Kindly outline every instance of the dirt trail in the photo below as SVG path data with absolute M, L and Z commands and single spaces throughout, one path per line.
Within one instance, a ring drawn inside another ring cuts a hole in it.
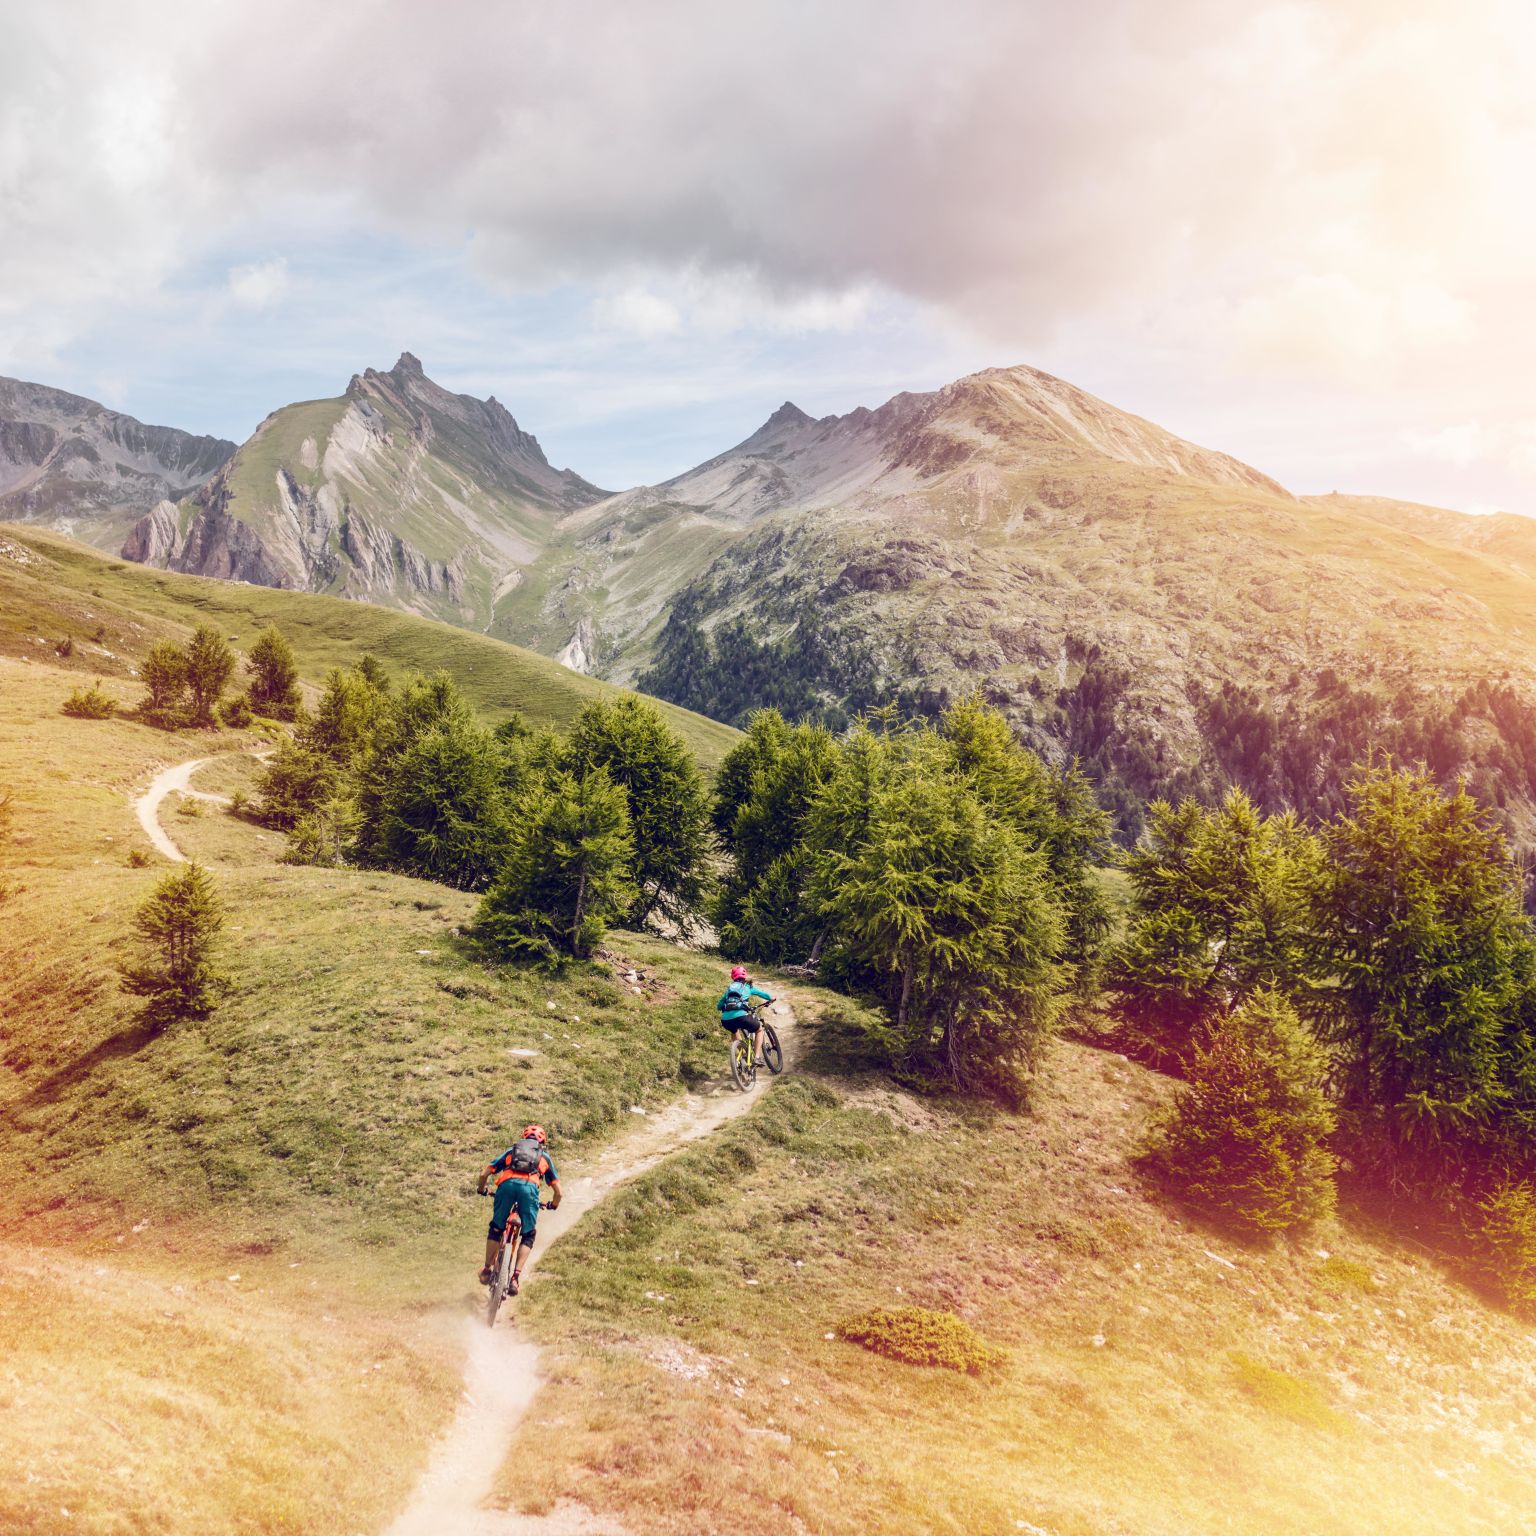
M 146 791 L 135 800 L 134 807 L 139 823 L 156 849 L 169 859 L 176 862 L 186 862 L 185 856 L 166 831 L 159 818 L 159 807 L 169 794 L 178 793 L 193 799 L 219 805 L 230 805 L 230 797 L 193 789 L 189 783 L 194 773 L 218 756 L 247 755 L 243 753 L 216 753 L 206 757 L 197 758 L 166 768 L 156 775 Z M 249 754 L 264 762 L 271 753 L 266 750 L 257 750 Z
M 466 1323 L 467 1358 L 464 1394 L 452 1425 L 434 1451 L 408 1506 L 388 1529 L 385 1536 L 609 1536 L 620 1528 L 596 1519 L 580 1505 L 562 1506 L 549 1516 L 533 1519 L 483 1508 L 521 1418 L 535 1398 L 539 1385 L 537 1346 L 519 1337 L 514 1322 L 517 1303 L 508 1301 L 494 1330 L 486 1329 L 482 1316 Z M 726 1080 L 646 1118 L 576 1177 L 562 1176 L 565 1193 L 561 1209 L 540 1217 L 538 1242 L 525 1273 L 525 1281 L 541 1253 L 613 1189 L 643 1173 L 679 1149 L 708 1135 L 753 1105 L 770 1077 L 764 1070 L 753 1093 L 741 1094 Z M 778 1003 L 774 1025 L 782 1035 L 787 1065 L 798 1055 L 794 1015 L 787 1003 Z M 466 1248 L 466 1269 L 476 1256 Z

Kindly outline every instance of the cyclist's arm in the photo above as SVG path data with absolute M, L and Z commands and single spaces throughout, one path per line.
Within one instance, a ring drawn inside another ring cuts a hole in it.
M 495 1168 L 495 1164 L 486 1164 L 480 1175 L 477 1186 L 477 1192 L 483 1196 L 487 1192 L 487 1186 Z
M 754 986 L 751 993 L 752 996 L 761 999 L 766 1003 L 770 1003 L 774 1001 L 773 996 L 765 992 Z
M 558 1209 L 563 1197 L 559 1177 L 551 1170 L 547 1176 L 547 1182 L 553 1195 L 548 1205 L 551 1210 Z

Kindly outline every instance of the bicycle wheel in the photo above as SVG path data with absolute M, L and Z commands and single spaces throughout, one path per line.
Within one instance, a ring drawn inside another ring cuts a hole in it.
M 777 1034 L 771 1025 L 764 1022 L 762 1032 L 764 1037 L 763 1050 L 764 1061 L 772 1074 L 777 1075 L 782 1072 L 784 1065 L 783 1053 Z
M 745 1093 L 754 1083 L 756 1074 L 753 1045 L 750 1036 L 743 1032 L 738 1032 L 732 1039 L 730 1062 L 732 1076 L 738 1088 Z
M 487 1299 L 487 1327 L 493 1327 L 500 1307 L 506 1296 L 514 1255 L 517 1250 L 520 1238 L 520 1226 L 512 1225 L 509 1229 L 499 1251 L 495 1271 Z

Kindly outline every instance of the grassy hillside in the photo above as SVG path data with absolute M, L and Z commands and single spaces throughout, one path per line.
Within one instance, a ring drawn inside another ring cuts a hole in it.
M 1139 1179 L 1132 1158 L 1168 1081 L 1082 1045 L 1058 1045 L 1032 1111 L 1023 1117 L 911 1098 L 860 1059 L 841 999 L 797 987 L 801 1019 L 821 1022 L 816 1050 L 747 1116 L 613 1196 L 548 1254 L 518 1313 L 546 1346 L 547 1387 L 508 1464 L 501 1496 L 507 1507 L 539 1512 L 572 1495 L 640 1536 L 683 1532 L 1048 1532 L 1052 1536 L 1171 1536 L 1193 1529 L 1270 1536 L 1518 1530 L 1536 1495 L 1536 1339 L 1472 1293 L 1426 1249 L 1357 1211 L 1293 1244 L 1246 1248 L 1196 1224 Z M 133 910 L 159 872 L 129 807 L 156 764 L 211 754 L 195 787 L 228 793 L 250 773 L 240 734 L 168 736 L 129 720 L 73 721 L 57 711 L 76 674 L 58 665 L 0 657 L 0 777 L 18 807 L 0 862 L 0 1439 L 0 1530 L 166 1534 L 384 1529 L 458 1400 L 461 1338 L 485 1209 L 470 1193 L 477 1164 L 527 1115 L 551 1124 L 568 1178 L 631 1116 L 718 1067 L 717 960 L 623 933 L 610 946 L 646 976 L 639 990 L 600 966 L 559 979 L 485 965 L 463 935 L 471 898 L 399 876 L 276 865 L 271 835 L 210 807 L 164 817 L 183 847 L 209 861 L 229 910 L 230 997 L 208 1021 L 146 1037 L 114 980 Z M 911 1302 L 960 1314 L 1005 1358 L 974 1379 L 886 1361 L 842 1340 L 840 1326 L 871 1307 Z
M 377 1530 L 400 1504 L 459 1392 L 460 1321 L 478 1297 L 473 1278 L 487 1208 L 471 1196 L 476 1169 L 528 1115 L 544 1119 L 574 1165 L 630 1119 L 630 1105 L 657 1106 L 720 1062 L 711 1008 L 718 965 L 639 936 L 615 935 L 611 944 L 648 977 L 638 992 L 599 967 L 561 979 L 486 968 L 461 935 L 474 903 L 465 895 L 400 877 L 282 867 L 272 835 L 208 807 L 189 817 L 167 802 L 165 819 L 183 848 L 210 861 L 228 911 L 227 960 L 235 991 L 210 1020 L 149 1037 L 113 972 L 130 945 L 130 916 L 164 868 L 133 819 L 130 799 L 161 763 L 217 753 L 196 787 L 227 792 L 248 772 L 237 733 L 166 735 L 130 720 L 72 721 L 58 712 L 76 674 L 57 666 L 0 657 L 0 786 L 14 795 L 14 820 L 0 852 L 0 1314 L 8 1348 L 0 1372 L 1 1530 L 49 1531 L 266 1532 L 321 1529 L 339 1506 L 350 1530 Z
M 449 671 L 471 702 L 493 722 L 518 709 L 534 721 L 563 725 L 587 702 L 609 691 L 609 686 L 565 669 L 552 660 L 473 632 L 379 607 L 312 594 L 213 581 L 115 561 L 60 536 L 17 525 L 0 525 L 0 655 L 66 665 L 81 672 L 126 678 L 149 645 L 166 634 L 179 638 L 200 622 L 214 623 L 239 646 L 249 645 L 263 625 L 276 622 L 292 642 L 305 678 L 318 683 L 329 667 L 350 664 L 370 651 L 394 670 Z M 735 738 L 734 730 L 675 706 L 664 705 L 669 717 L 706 769 L 713 769 Z M 66 638 L 74 649 L 66 662 L 55 651 Z
M 1424 1251 L 1356 1213 L 1287 1245 L 1248 1248 L 1194 1224 L 1139 1179 L 1132 1162 L 1147 1116 L 1171 1085 L 1116 1056 L 1063 1043 L 1055 1050 L 1034 1112 L 1020 1118 L 911 1098 L 835 1055 L 835 1028 L 807 1072 L 786 1078 L 750 1115 L 613 1198 L 551 1255 L 522 1316 L 552 1347 L 552 1383 L 506 1467 L 502 1499 L 509 1508 L 541 1513 L 571 1489 L 639 1536 L 714 1530 L 760 1536 L 792 1529 L 863 1536 L 912 1531 L 1110 1536 L 1171 1536 L 1217 1530 L 1240 1536 L 1333 1536 L 1521 1530 L 1536 1497 L 1536 1340 L 1525 1326 L 1484 1306 Z M 885 1360 L 837 1336 L 842 1324 L 870 1308 L 916 1305 L 958 1313 L 1006 1358 L 976 1378 Z M 798 996 L 802 1019 L 819 1001 Z

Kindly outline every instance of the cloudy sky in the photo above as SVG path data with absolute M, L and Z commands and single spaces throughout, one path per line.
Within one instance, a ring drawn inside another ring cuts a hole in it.
M 441 383 L 502 399 L 558 462 L 611 487 L 666 477 L 745 435 L 786 397 L 821 415 L 997 364 L 1030 361 L 1194 439 L 1246 457 L 1299 491 L 1349 489 L 1536 514 L 1536 197 L 1536 7 L 1502 0 L 1139 0 L 644 0 L 323 0 L 0 0 L 0 371 L 72 388 L 148 419 L 240 439 L 276 404 L 339 392 L 352 372 L 412 349 Z

